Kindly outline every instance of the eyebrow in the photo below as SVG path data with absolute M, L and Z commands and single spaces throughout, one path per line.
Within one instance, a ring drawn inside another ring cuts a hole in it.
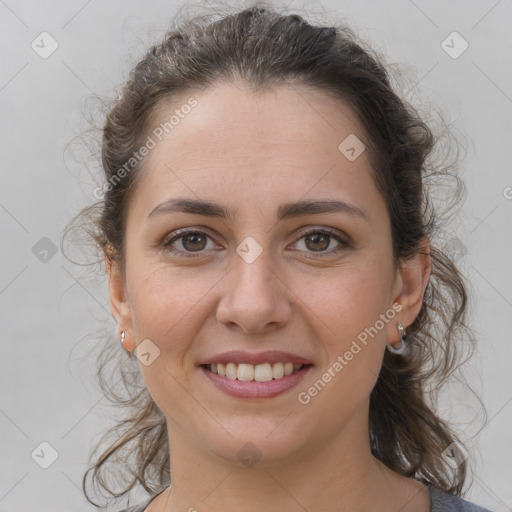
M 284 204 L 279 207 L 277 213 L 277 221 L 308 215 L 331 213 L 343 213 L 353 217 L 357 216 L 369 222 L 367 215 L 359 208 L 355 206 L 339 200 L 316 200 L 312 201 L 300 201 Z M 172 198 L 163 202 L 155 207 L 148 216 L 148 219 L 157 215 L 180 212 L 231 220 L 234 221 L 236 211 L 232 211 L 217 203 L 210 201 L 201 200 L 186 198 Z

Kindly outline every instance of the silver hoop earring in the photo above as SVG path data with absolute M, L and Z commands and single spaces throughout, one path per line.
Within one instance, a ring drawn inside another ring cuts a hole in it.
M 400 334 L 401 342 L 401 346 L 397 349 L 395 348 L 389 344 L 386 346 L 389 351 L 395 354 L 399 355 L 403 355 L 407 353 L 409 348 L 408 345 L 409 345 L 406 338 L 406 331 L 401 322 L 397 323 L 397 328 Z
M 125 333 L 124 329 L 121 333 L 121 343 L 124 344 L 125 338 Z

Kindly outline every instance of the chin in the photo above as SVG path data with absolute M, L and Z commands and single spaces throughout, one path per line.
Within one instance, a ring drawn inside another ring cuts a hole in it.
M 285 463 L 289 463 L 290 459 L 297 457 L 303 458 L 308 442 L 304 435 L 304 425 L 300 430 L 292 428 L 284 420 L 282 423 L 258 418 L 255 426 L 255 420 L 251 419 L 246 422 L 241 420 L 237 421 L 236 428 L 226 428 L 232 435 L 231 437 L 226 431 L 219 439 L 206 439 L 202 436 L 202 441 L 210 444 L 211 450 L 215 455 L 234 465 L 249 468 L 257 464 L 260 467 L 277 467 Z

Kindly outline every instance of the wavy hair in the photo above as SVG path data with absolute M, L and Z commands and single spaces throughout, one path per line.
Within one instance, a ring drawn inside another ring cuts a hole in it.
M 342 23 L 332 26 L 315 25 L 296 14 L 285 14 L 261 1 L 216 17 L 203 14 L 182 19 L 158 44 L 153 45 L 131 71 L 118 96 L 110 104 L 103 127 L 101 146 L 101 160 L 105 183 L 110 183 L 145 141 L 155 111 L 181 94 L 204 90 L 218 83 L 241 80 L 255 90 L 264 90 L 282 84 L 310 86 L 350 105 L 366 131 L 374 180 L 387 205 L 391 224 L 393 253 L 396 266 L 421 251 L 422 237 L 430 241 L 431 273 L 420 311 L 407 333 L 413 350 L 405 357 L 386 351 L 379 377 L 370 396 L 369 428 L 372 454 L 395 472 L 408 477 L 421 478 L 447 492 L 460 495 L 467 475 L 466 460 L 454 468 L 446 459 L 445 450 L 452 444 L 465 447 L 448 424 L 434 410 L 438 391 L 458 367 L 473 332 L 467 324 L 468 294 L 463 275 L 439 242 L 444 218 L 430 194 L 436 184 L 450 182 L 453 186 L 446 212 L 451 212 L 464 196 L 464 185 L 454 169 L 458 158 L 444 151 L 447 127 L 437 137 L 424 116 L 398 93 L 398 85 L 393 85 L 391 69 L 380 54 L 361 41 L 350 27 Z M 97 359 L 97 375 L 103 392 L 113 404 L 130 412 L 101 438 L 114 437 L 86 471 L 81 485 L 90 504 L 87 477 L 92 472 L 93 482 L 114 497 L 121 497 L 140 484 L 150 495 L 163 489 L 170 481 L 166 418 L 151 398 L 142 380 L 135 355 L 127 353 L 108 335 Z M 81 211 L 71 223 L 84 230 L 101 256 L 124 266 L 124 239 L 127 204 L 145 164 L 142 158 L 114 186 L 101 188 L 105 196 Z M 121 397 L 108 382 L 113 376 L 124 385 L 125 395 Z M 122 481 L 120 490 L 112 489 L 103 472 Z

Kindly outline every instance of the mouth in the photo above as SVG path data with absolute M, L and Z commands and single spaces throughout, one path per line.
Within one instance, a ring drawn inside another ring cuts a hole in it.
M 290 390 L 301 382 L 312 369 L 313 364 L 306 364 L 286 362 L 280 362 L 256 364 L 228 362 L 224 363 L 215 363 L 201 364 L 199 367 L 204 375 L 208 378 L 209 382 L 214 384 L 216 388 L 230 396 L 240 398 L 271 398 Z
M 264 363 L 255 365 L 247 363 L 240 363 L 228 362 L 226 363 L 203 364 L 201 366 L 210 372 L 229 379 L 247 382 L 253 381 L 258 382 L 267 382 L 280 379 L 296 373 L 306 366 L 312 366 L 309 365 L 287 362 Z

